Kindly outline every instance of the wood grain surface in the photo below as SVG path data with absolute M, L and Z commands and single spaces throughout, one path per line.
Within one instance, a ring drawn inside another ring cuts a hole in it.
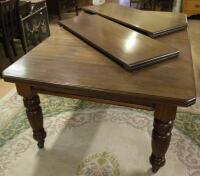
M 59 23 L 64 28 L 77 36 L 109 57 L 122 65 L 126 70 L 131 71 L 137 69 L 163 61 L 164 61 L 170 58 L 174 58 L 179 54 L 178 50 L 155 40 L 137 32 L 127 28 L 109 20 L 97 15 L 92 15 L 85 13 L 83 13 L 77 17 L 71 18 L 73 19 L 64 20 Z
M 136 102 L 151 104 L 167 104 L 181 106 L 188 106 L 195 103 L 196 96 L 195 89 L 193 67 L 189 40 L 187 30 L 181 31 L 155 39 L 167 45 L 177 48 L 180 52 L 178 58 L 170 60 L 133 72 L 128 72 L 108 58 L 76 37 L 72 34 L 61 28 L 56 32 L 60 34 L 51 36 L 12 65 L 3 72 L 3 76 L 6 81 L 23 84 L 27 84 L 34 88 L 39 92 L 54 92 L 54 94 L 61 92 L 70 95 L 73 97 L 86 97 L 91 99 L 100 99 L 104 102 L 113 102 L 128 103 L 132 104 Z
M 84 11 L 97 14 L 114 21 L 119 23 L 125 26 L 143 33 L 152 37 L 153 38 L 164 35 L 170 33 L 185 29 L 187 26 L 187 22 L 186 17 L 184 14 L 178 13 L 163 13 L 163 16 L 161 12 L 144 11 L 140 10 L 119 5 L 120 4 L 114 3 L 104 3 L 106 4 L 95 6 L 89 6 L 81 8 L 84 10 Z

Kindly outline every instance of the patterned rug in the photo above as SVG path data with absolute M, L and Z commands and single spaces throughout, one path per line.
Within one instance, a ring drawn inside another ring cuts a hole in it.
M 148 158 L 151 152 L 151 134 L 153 118 L 153 113 L 151 112 L 109 105 L 93 103 L 89 102 L 52 96 L 40 95 L 43 110 L 45 127 L 48 135 L 45 144 L 45 149 L 38 150 L 36 143 L 32 138 L 32 132 L 27 121 L 24 108 L 22 104 L 22 98 L 17 95 L 15 89 L 0 101 L 0 176 L 53 176 L 57 175 L 62 176 L 148 176 L 152 175 Z M 200 101 L 198 100 L 196 104 L 190 108 L 182 108 L 178 110 L 176 121 L 171 144 L 167 156 L 167 163 L 155 176 L 200 176 Z

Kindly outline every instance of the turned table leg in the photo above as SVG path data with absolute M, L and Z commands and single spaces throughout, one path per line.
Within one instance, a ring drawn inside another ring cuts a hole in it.
M 154 121 L 152 135 L 152 153 L 150 157 L 150 162 L 152 166 L 152 170 L 155 174 L 162 166 L 164 166 L 166 159 L 165 160 L 165 155 L 168 149 L 170 143 L 171 137 L 171 132 L 173 127 L 173 123 L 175 118 L 176 112 L 176 108 L 178 107 L 170 106 L 166 106 L 160 105 L 156 107 L 154 116 Z
M 39 148 L 43 148 L 44 147 L 44 143 L 46 135 L 46 133 L 43 127 L 43 118 L 42 111 L 40 105 L 40 100 L 38 95 L 36 95 L 30 98 L 24 98 L 24 104 L 26 108 L 26 111 L 29 122 L 33 130 L 33 138 L 38 142 L 38 146 Z
M 40 101 L 39 97 L 32 89 L 32 88 L 26 85 L 19 84 L 15 86 L 17 86 L 17 90 L 20 95 L 23 96 L 24 105 L 26 109 L 27 116 L 30 124 L 33 130 L 33 138 L 38 142 L 38 146 L 39 148 L 43 148 L 46 135 L 46 133 L 43 127 L 43 119 L 42 110 L 40 106 Z

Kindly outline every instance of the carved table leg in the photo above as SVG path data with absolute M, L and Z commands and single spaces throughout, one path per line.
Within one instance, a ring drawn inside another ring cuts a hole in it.
M 42 110 L 40 106 L 40 100 L 38 95 L 34 92 L 32 90 L 30 87 L 22 85 L 17 85 L 17 89 L 19 94 L 23 96 L 24 106 L 26 107 L 26 111 L 29 122 L 33 130 L 33 138 L 38 142 L 38 146 L 39 148 L 43 148 L 46 135 L 46 133 L 43 127 L 43 119 Z
M 26 111 L 29 122 L 33 130 L 33 138 L 38 142 L 38 146 L 39 148 L 43 148 L 44 147 L 44 143 L 46 135 L 46 133 L 43 127 L 43 120 L 42 109 L 41 111 L 39 96 L 37 95 L 33 96 L 35 97 L 28 98 L 24 98 L 24 104 L 26 108 Z
M 176 112 L 176 107 L 162 106 L 157 106 L 155 111 L 154 126 L 152 134 L 152 153 L 150 157 L 150 162 L 152 166 L 152 170 L 155 174 L 162 166 L 164 166 L 166 160 L 165 159 L 165 155 L 168 149 L 170 143 L 171 137 L 171 132 L 173 127 L 173 123 L 175 118 Z

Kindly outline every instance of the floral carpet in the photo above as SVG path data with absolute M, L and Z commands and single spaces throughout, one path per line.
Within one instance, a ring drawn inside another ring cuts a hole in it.
M 21 97 L 13 89 L 7 96 L 0 100 L 0 176 L 19 176 L 23 175 L 30 176 L 52 176 L 56 175 L 75 176 L 147 176 L 151 175 L 150 166 L 148 159 L 151 152 L 151 135 L 153 116 L 152 112 L 128 108 L 89 102 L 52 96 L 40 95 L 44 118 L 44 123 L 47 134 L 44 150 L 38 150 L 36 143 L 32 138 L 32 133 L 27 120 Z M 166 176 L 200 176 L 200 102 L 198 99 L 196 104 L 189 108 L 179 108 L 177 115 L 173 135 L 170 147 L 166 157 L 168 163 L 155 175 Z

